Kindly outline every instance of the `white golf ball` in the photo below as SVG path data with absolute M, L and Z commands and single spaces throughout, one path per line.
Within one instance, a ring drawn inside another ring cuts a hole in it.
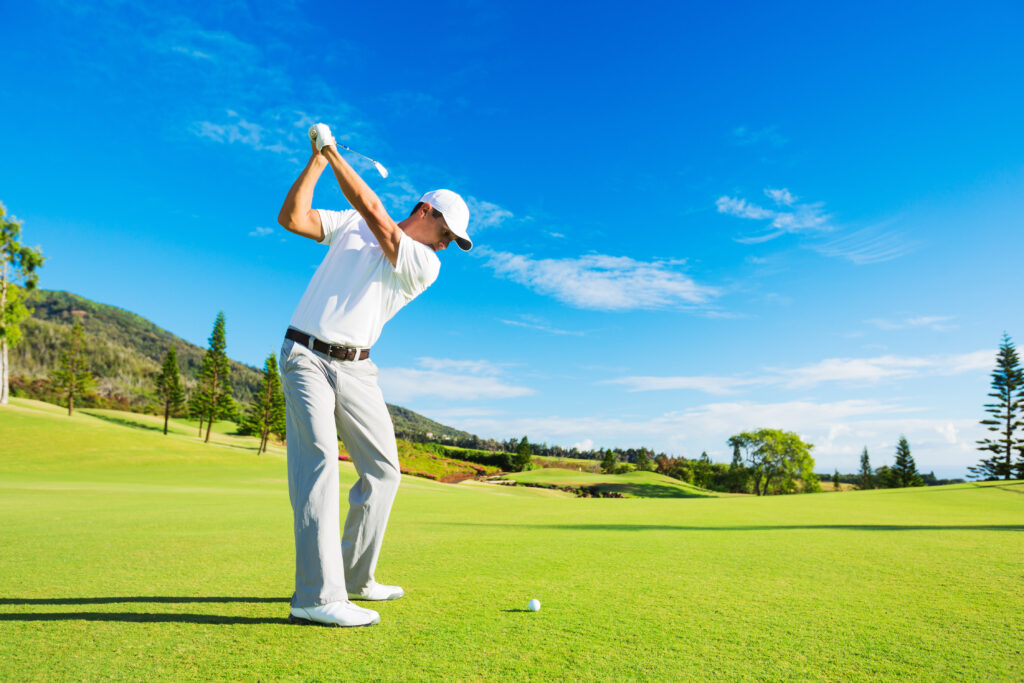
M 531 599 L 528 604 L 529 610 L 535 612 L 540 610 L 541 604 L 539 600 L 535 599 Z

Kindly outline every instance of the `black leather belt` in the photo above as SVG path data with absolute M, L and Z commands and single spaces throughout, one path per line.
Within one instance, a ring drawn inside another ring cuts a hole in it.
M 358 360 L 364 360 L 368 358 L 370 354 L 370 349 L 360 349 L 349 347 L 329 344 L 307 334 L 293 328 L 289 328 L 286 333 L 286 339 L 293 340 L 307 347 L 335 358 L 348 361 L 357 360 L 356 355 L 358 351 Z

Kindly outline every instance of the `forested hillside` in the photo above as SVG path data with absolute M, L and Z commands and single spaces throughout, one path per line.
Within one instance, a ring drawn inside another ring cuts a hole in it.
M 47 400 L 56 400 L 47 383 L 57 365 L 62 348 L 69 338 L 70 329 L 75 319 L 81 320 L 85 334 L 85 353 L 90 369 L 97 380 L 97 394 L 113 407 L 145 410 L 147 406 L 155 406 L 154 381 L 168 348 L 175 347 L 187 393 L 194 387 L 205 349 L 196 346 L 159 327 L 143 317 L 117 307 L 95 302 L 69 292 L 44 290 L 35 290 L 28 303 L 35 313 L 21 323 L 23 338 L 19 345 L 10 350 L 12 390 L 14 394 Z M 475 437 L 432 420 L 405 408 L 388 405 L 399 438 L 423 441 L 428 433 L 435 439 L 451 442 Z M 231 382 L 235 399 L 244 404 L 249 402 L 258 388 L 262 370 L 231 360 Z
M 68 292 L 36 290 L 27 304 L 34 309 L 33 315 L 22 323 L 23 341 L 10 351 L 12 385 L 17 386 L 27 381 L 48 379 L 58 363 L 62 347 L 67 343 L 70 328 L 76 317 L 81 321 L 85 332 L 85 356 L 97 381 L 97 393 L 103 396 L 121 398 L 132 408 L 140 408 L 154 400 L 153 380 L 169 347 L 175 347 L 186 389 L 193 387 L 205 351 L 135 314 L 113 306 L 98 303 Z M 248 403 L 258 386 L 260 373 L 254 368 L 232 360 L 231 378 L 235 399 Z

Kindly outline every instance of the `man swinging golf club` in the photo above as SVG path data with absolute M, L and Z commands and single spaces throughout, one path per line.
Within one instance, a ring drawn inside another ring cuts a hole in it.
M 350 600 L 393 600 L 404 596 L 402 588 L 376 583 L 374 575 L 388 518 L 400 479 L 394 428 L 377 381 L 378 370 L 368 356 L 385 323 L 437 279 L 441 263 L 436 254 L 454 241 L 464 251 L 473 247 L 467 232 L 469 210 L 460 195 L 446 189 L 425 193 L 408 217 L 396 224 L 367 184 L 339 154 L 329 127 L 318 123 L 311 128 L 312 156 L 290 189 L 279 214 L 279 222 L 286 229 L 330 247 L 293 314 L 279 358 L 286 404 L 289 495 L 293 509 L 296 558 L 295 589 L 291 602 L 290 621 L 338 626 L 363 626 L 379 623 L 379 613 L 353 604 Z M 353 211 L 312 210 L 314 186 L 329 163 Z M 349 509 L 342 537 L 339 526 L 338 434 L 343 439 L 359 478 L 349 492 Z

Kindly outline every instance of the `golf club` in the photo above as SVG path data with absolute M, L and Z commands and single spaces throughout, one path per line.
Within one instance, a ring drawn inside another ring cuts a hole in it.
M 366 155 L 352 149 L 347 146 L 337 142 L 334 142 L 336 146 L 358 155 L 372 162 L 372 163 L 383 179 L 388 177 L 388 170 L 379 162 L 371 158 Z M 309 134 L 311 140 L 316 141 L 316 132 L 315 127 L 310 129 Z

